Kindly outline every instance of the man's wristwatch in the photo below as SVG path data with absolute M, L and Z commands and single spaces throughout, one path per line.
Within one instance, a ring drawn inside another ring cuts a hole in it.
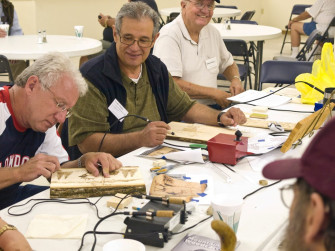
M 226 126 L 222 123 L 221 122 L 221 116 L 226 112 L 221 111 L 218 115 L 217 118 L 217 122 L 219 126 L 224 127 Z
M 0 230 L 0 237 L 5 231 L 10 230 L 17 230 L 17 228 L 15 226 L 8 224 L 4 225 Z

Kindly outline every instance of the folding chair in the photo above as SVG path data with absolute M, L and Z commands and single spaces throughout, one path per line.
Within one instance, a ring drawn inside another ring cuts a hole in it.
M 246 11 L 242 16 L 240 19 L 241 20 L 251 20 L 255 13 L 255 10 L 251 11 Z
M 234 61 L 236 62 L 239 69 L 240 77 L 243 82 L 244 80 L 244 89 L 246 89 L 248 82 L 248 78 L 249 80 L 249 86 L 251 90 L 252 88 L 251 75 L 249 57 L 249 53 L 247 44 L 244 40 L 232 39 L 224 39 L 224 42 L 228 50 L 234 57 Z M 226 80 L 226 78 L 220 73 L 217 78 L 219 80 Z
M 293 6 L 290 16 L 289 21 L 292 20 L 293 15 L 298 15 L 305 11 L 305 9 L 311 7 L 312 5 L 301 4 L 297 4 Z M 288 43 L 292 43 L 289 41 L 286 42 L 286 39 L 288 32 L 289 29 L 287 25 L 285 27 L 286 29 L 282 45 L 280 53 L 281 55 L 285 44 Z
M 178 12 L 174 12 L 170 13 L 170 14 L 167 18 L 166 24 L 167 23 L 169 23 L 173 21 L 180 13 Z
M 287 56 L 276 56 L 273 58 L 274 60 L 289 61 L 309 61 L 313 55 L 316 49 L 319 44 L 317 44 L 315 49 L 312 48 L 315 41 L 320 39 L 321 34 L 320 31 L 316 30 L 314 30 L 310 35 L 306 41 L 304 45 L 300 51 L 299 51 L 298 55 L 294 58 Z
M 313 62 L 301 61 L 279 61 L 272 60 L 266 61 L 262 64 L 262 69 L 260 79 L 259 90 L 262 90 L 263 83 L 275 84 L 276 86 L 280 85 L 287 84 L 291 85 L 295 83 L 295 79 L 299 74 L 304 73 L 311 73 L 313 64 Z
M 225 8 L 234 9 L 238 9 L 237 6 L 227 5 L 217 5 L 214 7 L 219 8 Z M 223 18 L 218 18 L 216 21 L 216 18 L 212 18 L 212 20 L 216 23 L 221 23 L 222 19 Z M 235 20 L 235 17 L 230 17 L 230 20 Z
M 14 83 L 14 79 L 11 70 L 10 65 L 8 59 L 4 55 L 0 55 L 0 87 L 7 85 L 13 85 Z M 8 81 L 3 81 L 3 78 L 8 78 Z

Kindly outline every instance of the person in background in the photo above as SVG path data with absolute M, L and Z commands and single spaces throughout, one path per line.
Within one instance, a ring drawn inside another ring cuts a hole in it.
M 167 123 L 171 121 L 181 121 L 214 125 L 234 125 L 246 123 L 246 119 L 242 111 L 236 108 L 231 108 L 225 113 L 215 110 L 191 100 L 188 95 L 176 85 L 166 67 L 157 57 L 149 53 L 159 34 L 159 18 L 156 12 L 147 5 L 141 2 L 131 2 L 124 5 L 117 14 L 114 30 L 114 41 L 105 54 L 90 60 L 81 67 L 80 71 L 88 83 L 89 89 L 87 95 L 79 99 L 75 107 L 73 116 L 69 118 L 69 146 L 78 146 L 81 153 L 85 153 L 93 150 L 111 153 L 116 156 L 120 156 L 143 146 L 152 147 L 162 144 L 170 128 Z M 116 117 L 119 111 L 128 117 L 120 121 Z
M 80 62 L 80 66 L 85 62 L 94 57 L 103 53 L 109 48 L 111 44 L 114 40 L 113 35 L 113 28 L 112 28 L 115 24 L 115 18 L 114 18 L 109 15 L 105 15 L 101 12 L 98 16 L 98 21 L 103 28 L 104 26 L 102 44 L 103 48 L 102 53 L 98 53 L 93 55 L 81 57 Z M 149 5 L 152 9 L 156 11 L 159 16 L 160 16 L 158 9 L 158 7 L 155 1 L 156 0 L 128 0 L 128 2 L 136 2 L 140 1 L 145 3 Z
M 29 184 L 22 186 L 21 182 L 30 182 L 41 176 L 49 179 L 53 173 L 61 168 L 85 167 L 94 177 L 99 175 L 98 167 L 101 163 L 104 176 L 108 177 L 110 171 L 121 167 L 121 163 L 109 154 L 101 153 L 87 153 L 81 156 L 78 160 L 70 161 L 67 153 L 62 146 L 62 142 L 56 131 L 55 123 L 64 123 L 65 118 L 71 116 L 71 110 L 79 96 L 83 96 L 87 90 L 87 86 L 78 69 L 74 68 L 70 59 L 63 54 L 54 52 L 46 55 L 37 60 L 17 77 L 14 86 L 7 86 L 0 88 L 0 206 L 0 210 L 50 187 Z
M 15 226 L 6 223 L 5 221 L 0 218 L 0 250 L 9 251 L 16 251 L 20 250 L 25 251 L 30 251 L 32 250 L 29 244 L 25 238 L 22 233 L 19 232 Z
M 209 105 L 214 108 L 221 110 L 229 105 L 228 97 L 236 95 L 244 91 L 241 82 L 238 68 L 231 54 L 227 49 L 218 30 L 210 24 L 215 6 L 214 0 L 181 0 L 181 14 L 173 21 L 162 27 L 160 34 L 155 44 L 153 54 L 158 57 L 165 63 L 175 82 L 192 98 L 203 104 Z M 220 72 L 228 79 L 231 83 L 230 88 L 230 94 L 217 88 L 217 76 Z M 219 3 L 221 1 L 215 0 Z
M 23 32 L 19 24 L 18 17 L 13 5 L 10 1 L 6 0 L 0 0 L 0 13 L 1 23 L 4 24 L 9 24 L 9 31 L 8 35 L 11 36 L 19 35 L 23 35 Z M 21 60 L 10 60 L 10 65 L 12 73 L 14 79 L 27 67 L 27 63 L 25 61 Z M 5 37 L 7 35 L 6 31 L 0 28 L 0 39 Z
M 297 178 L 296 182 L 281 188 L 283 204 L 290 208 L 289 222 L 281 250 L 291 251 L 302 250 L 311 250 L 315 251 L 326 250 L 330 251 L 335 249 L 335 154 L 331 146 L 335 141 L 335 120 L 333 119 L 323 128 L 318 133 L 311 142 L 300 159 L 291 159 L 277 160 L 265 166 L 263 170 L 264 177 L 271 179 L 285 180 L 286 179 Z
M 299 52 L 299 48 L 301 41 L 301 35 L 306 35 L 308 36 L 316 29 L 323 33 L 324 33 L 327 28 L 329 24 L 335 16 L 335 0 L 317 0 L 310 9 L 306 10 L 288 22 L 288 28 L 292 30 L 290 34 L 291 38 L 291 44 L 292 50 L 291 57 L 296 57 Z M 314 19 L 310 22 L 300 22 L 310 18 Z

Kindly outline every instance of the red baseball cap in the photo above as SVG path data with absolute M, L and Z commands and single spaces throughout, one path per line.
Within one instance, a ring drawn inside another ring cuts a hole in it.
M 331 199 L 335 200 L 335 119 L 333 119 L 327 123 L 325 127 L 321 129 L 314 137 L 301 158 L 297 159 L 288 159 L 278 160 L 268 164 L 264 167 L 263 172 L 264 177 L 271 179 L 279 179 L 302 178 L 317 191 Z

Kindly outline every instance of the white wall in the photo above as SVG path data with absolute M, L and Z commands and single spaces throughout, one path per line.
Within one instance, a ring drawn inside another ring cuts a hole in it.
M 100 12 L 114 16 L 126 0 L 98 0 L 94 1 L 90 0 L 12 0 L 19 17 L 19 20 L 25 34 L 36 34 L 39 29 L 46 29 L 47 34 L 59 34 L 70 35 L 74 34 L 73 25 L 85 25 L 84 36 L 101 39 L 103 29 L 97 21 L 97 17 Z M 283 30 L 287 22 L 293 5 L 301 2 L 294 0 L 226 0 L 220 1 L 226 5 L 235 5 L 244 12 L 248 10 L 257 10 L 253 19 L 260 24 L 277 27 Z M 156 0 L 158 7 L 161 8 L 175 7 L 180 6 L 180 0 Z M 311 4 L 316 0 L 304 0 L 304 4 Z

